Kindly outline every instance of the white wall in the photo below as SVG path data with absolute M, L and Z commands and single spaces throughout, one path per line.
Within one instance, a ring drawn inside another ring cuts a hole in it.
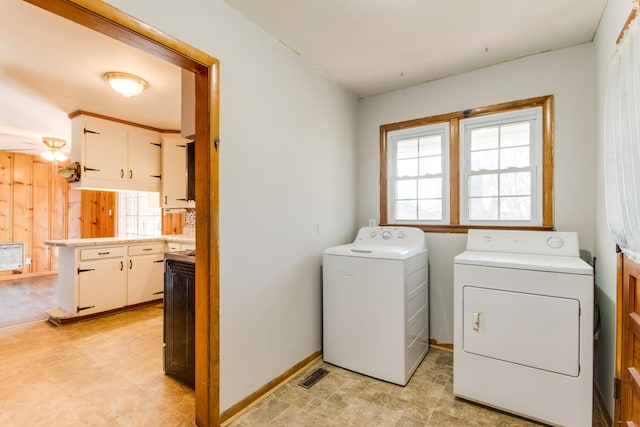
M 359 168 L 358 181 L 359 199 L 358 224 L 364 226 L 369 218 L 379 218 L 379 125 L 550 94 L 554 94 L 555 116 L 554 165 L 554 224 L 558 231 L 578 231 L 581 248 L 594 251 L 594 196 L 595 104 L 593 49 L 589 43 L 575 47 L 537 55 L 448 78 L 360 100 L 359 110 L 358 145 Z M 453 343 L 453 256 L 465 250 L 466 234 L 427 233 L 430 262 L 431 337 L 441 342 Z
M 115 6 L 151 25 L 219 59 L 221 66 L 220 236 L 221 262 L 220 341 L 221 355 L 221 410 L 225 410 L 321 347 L 321 252 L 324 248 L 351 240 L 356 230 L 356 121 L 357 99 L 321 76 L 298 57 L 219 0 L 160 1 L 156 0 L 108 0 Z
M 603 120 L 605 96 L 612 56 L 615 49 L 615 42 L 631 10 L 631 2 L 627 0 L 609 0 L 607 7 L 594 40 L 594 46 L 596 65 L 597 110 L 596 155 L 597 161 L 595 167 L 596 182 L 595 227 L 595 249 L 594 253 L 597 257 L 596 284 L 596 297 L 599 302 L 602 320 L 601 328 L 596 346 L 595 365 L 595 381 L 604 398 L 609 414 L 613 414 L 614 405 L 613 394 L 613 380 L 615 372 L 616 305 L 616 267 L 615 244 L 609 235 L 605 211 L 604 186 L 604 159 Z

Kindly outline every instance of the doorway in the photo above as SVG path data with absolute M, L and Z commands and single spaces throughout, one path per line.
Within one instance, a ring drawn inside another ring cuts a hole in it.
M 218 154 L 213 142 L 219 131 L 219 62 L 214 58 L 166 34 L 162 33 L 109 5 L 97 0 L 86 0 L 76 3 L 64 0 L 24 0 L 34 5 L 158 57 L 195 74 L 195 114 L 196 130 L 195 134 L 196 208 L 196 240 L 197 244 L 196 263 L 196 377 L 195 383 L 196 409 L 196 423 L 201 426 L 219 425 L 219 317 L 219 280 L 218 215 Z

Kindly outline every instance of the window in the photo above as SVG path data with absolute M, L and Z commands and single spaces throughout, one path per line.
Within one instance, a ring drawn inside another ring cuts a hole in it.
M 541 118 L 541 107 L 460 120 L 461 146 L 461 156 L 460 215 L 462 224 L 533 225 L 541 225 L 541 208 L 539 190 L 542 186 L 540 173 L 542 157 Z
M 444 179 L 448 174 L 448 123 L 431 125 L 391 132 L 387 134 L 392 148 L 389 152 L 389 164 L 391 168 L 388 191 L 390 195 L 390 213 L 398 223 L 412 223 L 418 221 L 433 223 L 448 223 L 448 180 Z
M 546 96 L 381 126 L 381 224 L 419 225 L 423 230 L 463 232 L 472 227 L 504 227 L 552 229 L 552 172 L 553 96 Z
M 159 205 L 159 194 L 154 192 L 118 192 L 118 236 L 125 236 L 152 237 L 161 235 L 162 221 L 161 209 Z

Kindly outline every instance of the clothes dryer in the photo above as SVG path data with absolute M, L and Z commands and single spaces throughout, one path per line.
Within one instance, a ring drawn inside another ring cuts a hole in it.
M 407 227 L 362 227 L 353 243 L 326 249 L 323 253 L 323 358 L 328 363 L 376 378 L 404 386 L 429 350 L 428 309 L 428 257 L 424 232 L 417 228 Z
M 568 426 L 590 426 L 592 422 L 593 308 L 593 268 L 580 258 L 577 233 L 524 231 L 469 230 L 466 251 L 454 259 L 454 395 L 550 424 Z

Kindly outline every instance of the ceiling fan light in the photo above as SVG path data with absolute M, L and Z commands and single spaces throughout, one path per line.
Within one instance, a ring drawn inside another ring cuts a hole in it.
M 141 78 L 127 73 L 117 72 L 109 72 L 104 74 L 104 78 L 115 91 L 126 97 L 134 96 L 139 94 L 147 87 L 147 82 Z
M 41 156 L 48 161 L 54 161 L 56 158 L 55 153 L 52 151 L 48 150 L 41 153 Z
M 54 151 L 53 154 L 56 161 L 66 161 L 68 158 L 68 156 L 63 153 L 59 151 Z

